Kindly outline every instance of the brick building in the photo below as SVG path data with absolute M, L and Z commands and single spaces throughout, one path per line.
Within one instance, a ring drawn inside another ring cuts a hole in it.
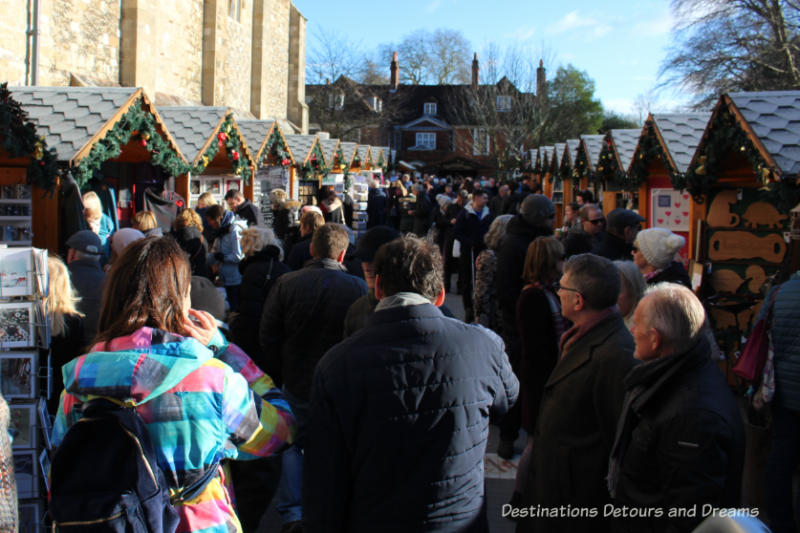
M 362 84 L 343 76 L 331 83 L 306 86 L 306 101 L 309 105 L 310 131 L 329 131 L 332 136 L 344 140 L 373 145 L 388 145 L 394 153 L 393 161 L 424 172 L 474 174 L 494 174 L 502 170 L 511 169 L 522 150 L 533 142 L 530 136 L 541 109 L 542 99 L 535 94 L 521 91 L 505 77 L 495 84 L 480 84 L 477 54 L 473 60 L 471 84 L 455 85 L 408 85 L 399 83 L 398 57 L 395 52 L 390 68 L 390 82 L 387 86 Z M 543 97 L 545 89 L 545 70 L 540 62 L 536 81 L 537 93 Z
M 305 104 L 305 18 L 289 0 L 0 0 L 2 41 L 0 48 L 0 79 L 13 85 L 74 86 L 86 85 L 143 87 L 158 105 L 195 105 L 228 106 L 251 118 L 290 120 L 301 132 L 307 129 L 307 108 Z

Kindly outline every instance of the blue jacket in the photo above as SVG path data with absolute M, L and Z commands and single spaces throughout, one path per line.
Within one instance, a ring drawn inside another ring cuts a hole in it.
M 220 224 L 217 237 L 208 256 L 208 265 L 221 264 L 219 275 L 224 286 L 237 286 L 241 284 L 242 277 L 238 267 L 239 263 L 244 257 L 240 244 L 241 234 L 243 230 L 247 228 L 247 222 L 235 216 L 233 212 L 226 211 Z M 224 256 L 223 261 L 219 261 L 214 257 L 217 252 L 221 252 Z
M 776 386 L 775 395 L 773 402 L 782 407 L 800 412 L 800 273 L 795 273 L 788 281 L 773 289 L 766 297 L 765 302 L 771 301 L 773 291 L 780 289 L 775 301 L 771 328 L 774 352 L 774 365 Z M 758 319 L 764 316 L 767 310 L 767 305 L 763 305 Z
M 446 317 L 430 303 L 378 310 L 368 317 L 368 325 L 328 351 L 318 365 L 312 389 L 304 470 L 304 530 L 333 532 L 488 531 L 484 505 L 484 473 L 483 460 L 489 429 L 489 415 L 503 415 L 517 399 L 519 384 L 512 371 L 501 339 L 488 329 Z

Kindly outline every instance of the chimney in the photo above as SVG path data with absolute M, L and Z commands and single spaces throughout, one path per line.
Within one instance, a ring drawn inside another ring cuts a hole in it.
M 394 51 L 390 67 L 390 85 L 391 90 L 397 90 L 399 83 L 399 77 L 398 56 L 398 52 Z
M 547 98 L 546 72 L 543 66 L 543 62 L 540 58 L 539 66 L 536 72 L 536 93 L 537 99 L 542 105 Z
M 477 56 L 477 53 L 474 53 L 474 57 L 472 63 L 472 90 L 477 91 L 479 84 L 479 64 Z

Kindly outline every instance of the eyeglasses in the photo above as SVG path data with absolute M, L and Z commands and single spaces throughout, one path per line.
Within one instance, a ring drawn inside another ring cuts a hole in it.
M 577 289 L 572 288 L 561 285 L 558 281 L 555 284 L 556 291 L 561 290 L 572 292 L 574 292 L 578 294 L 582 293 Z
M 594 225 L 598 225 L 605 222 L 605 219 L 603 218 L 599 218 L 597 219 L 589 220 L 587 221 Z
M 635 253 L 639 251 L 638 247 L 634 246 L 633 246 L 631 250 L 632 250 L 633 253 Z

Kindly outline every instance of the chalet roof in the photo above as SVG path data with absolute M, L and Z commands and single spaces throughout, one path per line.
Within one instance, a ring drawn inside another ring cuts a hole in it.
M 642 131 L 641 129 L 611 129 L 610 134 L 618 155 L 620 164 L 620 170 L 624 172 L 629 168 L 632 159 L 634 155 L 637 144 Z
M 44 136 L 46 145 L 55 150 L 58 160 L 72 162 L 76 157 L 114 117 L 119 115 L 120 110 L 129 107 L 138 96 L 143 93 L 140 88 L 98 87 L 49 87 L 28 86 L 24 87 L 9 87 L 13 98 L 21 104 L 29 119 L 35 125 L 38 135 Z
M 651 115 L 655 128 L 663 141 L 668 154 L 672 159 L 678 172 L 685 173 L 688 169 L 693 156 L 699 144 L 711 116 L 710 112 L 695 113 L 667 114 L 658 113 Z
M 555 143 L 553 155 L 553 159 L 560 164 L 560 162 L 566 148 L 566 143 Z
M 381 147 L 377 147 L 378 151 L 379 149 L 383 154 L 384 159 L 384 163 L 388 165 L 390 163 L 391 155 L 391 151 L 389 147 L 387 146 L 383 146 Z M 373 150 L 375 149 L 374 147 Z
M 372 151 L 370 145 L 358 145 L 358 152 L 360 160 L 363 162 L 371 161 L 370 162 L 374 161 L 374 157 L 372 155 Z
M 729 96 L 733 103 L 784 175 L 792 175 L 800 172 L 800 91 L 773 91 L 765 92 L 731 93 Z
M 170 106 L 168 107 L 159 107 L 158 110 L 170 132 L 174 137 L 181 151 L 189 162 L 196 162 L 201 156 L 211 139 L 229 111 L 227 107 L 195 106 Z
M 260 155 L 265 143 L 269 136 L 275 124 L 274 120 L 240 120 L 237 124 L 248 146 L 252 150 L 254 157 L 258 158 Z
M 351 165 L 355 155 L 357 152 L 358 144 L 353 142 L 341 142 L 341 146 L 345 161 L 349 165 Z
M 321 139 L 319 140 L 325 161 L 326 166 L 330 167 L 333 163 L 336 156 L 336 153 L 341 143 L 339 139 Z
M 554 146 L 544 146 L 539 148 L 539 152 L 542 160 L 540 160 L 543 170 L 549 169 L 550 162 L 553 155 L 555 149 Z
M 311 154 L 313 148 L 318 139 L 317 135 L 286 135 L 285 138 L 288 148 L 294 159 L 294 163 L 299 165 L 305 163 Z
M 565 142 L 565 147 L 564 154 L 562 158 L 566 157 L 566 161 L 570 167 L 574 166 L 575 158 L 577 154 L 577 151 L 580 145 L 580 139 L 570 139 Z
M 589 168 L 593 170 L 599 159 L 602 148 L 602 145 L 604 137 L 603 135 L 581 135 L 581 140 L 586 150 Z

